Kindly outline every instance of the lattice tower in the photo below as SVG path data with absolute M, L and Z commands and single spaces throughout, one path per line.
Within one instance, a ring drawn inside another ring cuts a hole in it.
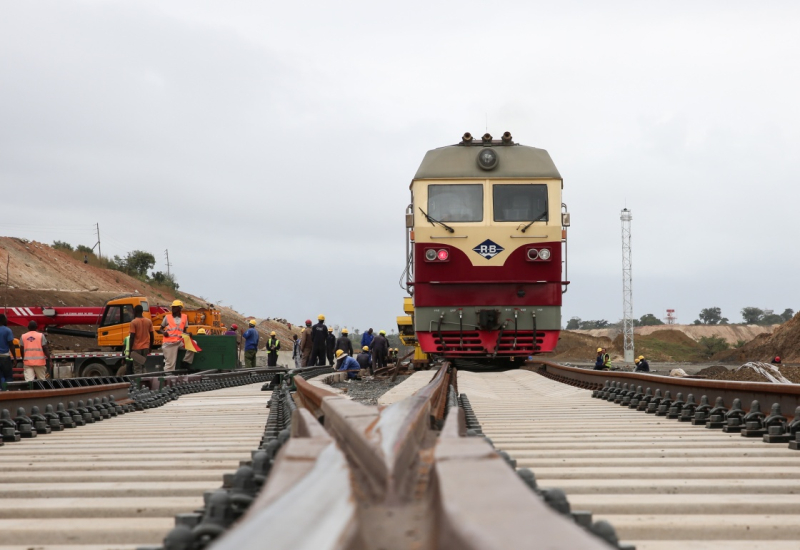
M 621 211 L 622 239 L 622 264 L 623 286 L 623 353 L 624 361 L 630 363 L 634 361 L 634 337 L 632 287 L 632 264 L 631 231 L 632 212 L 626 208 Z

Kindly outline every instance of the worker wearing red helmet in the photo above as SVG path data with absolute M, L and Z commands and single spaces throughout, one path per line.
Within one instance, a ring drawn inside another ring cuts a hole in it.
M 312 351 L 313 342 L 312 341 L 312 333 L 311 328 L 312 324 L 311 320 L 305 320 L 305 327 L 302 332 L 300 340 L 301 360 L 301 366 L 304 367 L 308 366 Z
M 771 363 L 776 364 L 781 364 L 781 357 L 776 355 L 771 362 Z

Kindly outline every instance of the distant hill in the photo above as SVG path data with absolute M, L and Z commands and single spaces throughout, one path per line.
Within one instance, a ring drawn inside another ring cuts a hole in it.
M 742 340 L 748 342 L 760 335 L 772 333 L 779 325 L 762 326 L 757 325 L 663 325 L 635 327 L 634 335 L 647 336 L 659 331 L 670 330 L 679 331 L 696 342 L 702 337 L 717 337 L 722 338 L 732 345 Z M 618 328 L 606 329 L 578 330 L 572 332 L 585 334 L 596 337 L 602 337 L 613 339 L 621 332 Z

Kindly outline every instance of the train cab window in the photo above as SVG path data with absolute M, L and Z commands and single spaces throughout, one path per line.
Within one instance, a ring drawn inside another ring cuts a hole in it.
M 101 322 L 101 326 L 110 326 L 120 324 L 121 308 L 120 306 L 108 306 L 105 311 Z
M 483 222 L 483 184 L 455 184 L 453 185 L 429 185 L 428 190 L 428 216 L 443 222 Z
M 515 185 L 501 184 L 494 184 L 493 189 L 493 199 L 494 221 L 501 222 L 515 222 L 548 221 L 548 200 L 547 184 L 519 184 Z

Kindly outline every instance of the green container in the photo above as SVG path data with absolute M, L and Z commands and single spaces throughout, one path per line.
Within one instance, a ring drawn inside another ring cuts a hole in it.
M 235 336 L 212 335 L 193 335 L 193 338 L 202 351 L 195 354 L 192 366 L 192 371 L 215 370 L 232 370 L 238 368 L 238 362 L 236 342 Z M 183 358 L 184 352 L 182 349 L 179 356 L 179 365 Z

